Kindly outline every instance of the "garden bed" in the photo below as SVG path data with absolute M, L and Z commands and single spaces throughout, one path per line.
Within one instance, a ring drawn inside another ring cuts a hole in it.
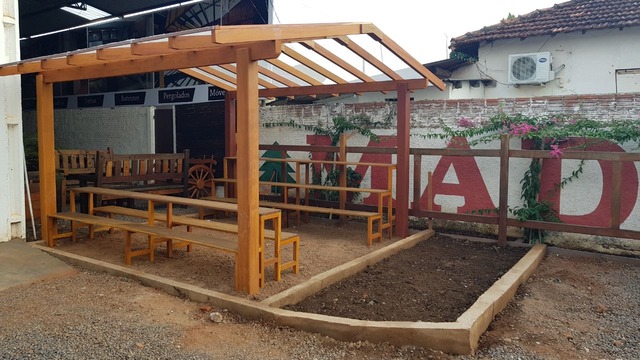
M 382 321 L 405 321 L 454 322 L 465 311 L 497 280 L 522 258 L 529 248 L 525 247 L 511 247 L 501 248 L 490 242 L 481 242 L 457 239 L 442 235 L 437 235 L 374 265 L 369 266 L 359 273 L 330 286 L 296 304 L 284 307 L 290 310 L 365 320 Z

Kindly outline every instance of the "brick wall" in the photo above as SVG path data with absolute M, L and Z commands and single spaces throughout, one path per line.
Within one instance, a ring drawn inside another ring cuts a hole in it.
M 561 114 L 582 116 L 594 119 L 605 120 L 631 119 L 640 120 L 640 93 L 626 94 L 559 96 L 528 98 L 498 99 L 429 100 L 416 101 L 411 104 L 411 114 L 412 128 L 421 128 L 434 127 L 441 120 L 447 123 L 453 123 L 461 117 L 488 119 L 502 111 L 508 114 L 543 115 Z M 377 103 L 303 105 L 297 105 L 266 107 L 261 108 L 260 116 L 261 122 L 266 123 L 294 120 L 296 123 L 309 125 L 324 124 L 330 121 L 332 117 L 339 115 L 350 115 L 364 112 L 372 116 L 374 120 L 381 121 L 388 118 L 395 124 L 395 103 Z

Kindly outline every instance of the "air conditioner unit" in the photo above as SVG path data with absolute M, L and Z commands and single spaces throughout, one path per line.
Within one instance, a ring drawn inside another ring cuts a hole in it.
M 554 73 L 552 70 L 552 58 L 550 52 L 539 52 L 541 53 L 519 54 L 515 54 L 509 55 L 508 82 L 511 84 L 541 84 L 554 79 Z

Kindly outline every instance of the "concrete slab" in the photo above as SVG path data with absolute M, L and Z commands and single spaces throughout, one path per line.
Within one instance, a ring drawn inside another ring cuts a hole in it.
M 27 284 L 45 279 L 62 276 L 66 276 L 77 272 L 73 267 L 62 261 L 38 249 L 21 239 L 14 239 L 7 242 L 0 242 L 0 291 L 22 284 Z

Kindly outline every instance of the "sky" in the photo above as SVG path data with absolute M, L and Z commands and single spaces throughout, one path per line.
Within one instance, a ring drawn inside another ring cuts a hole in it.
M 448 47 L 450 39 L 497 23 L 509 15 L 523 15 L 535 10 L 549 7 L 566 0 L 448 0 L 444 1 L 422 0 L 403 0 L 387 1 L 377 0 L 273 0 L 275 11 L 273 23 L 289 23 L 370 22 L 374 24 L 422 63 L 426 63 L 448 58 Z

